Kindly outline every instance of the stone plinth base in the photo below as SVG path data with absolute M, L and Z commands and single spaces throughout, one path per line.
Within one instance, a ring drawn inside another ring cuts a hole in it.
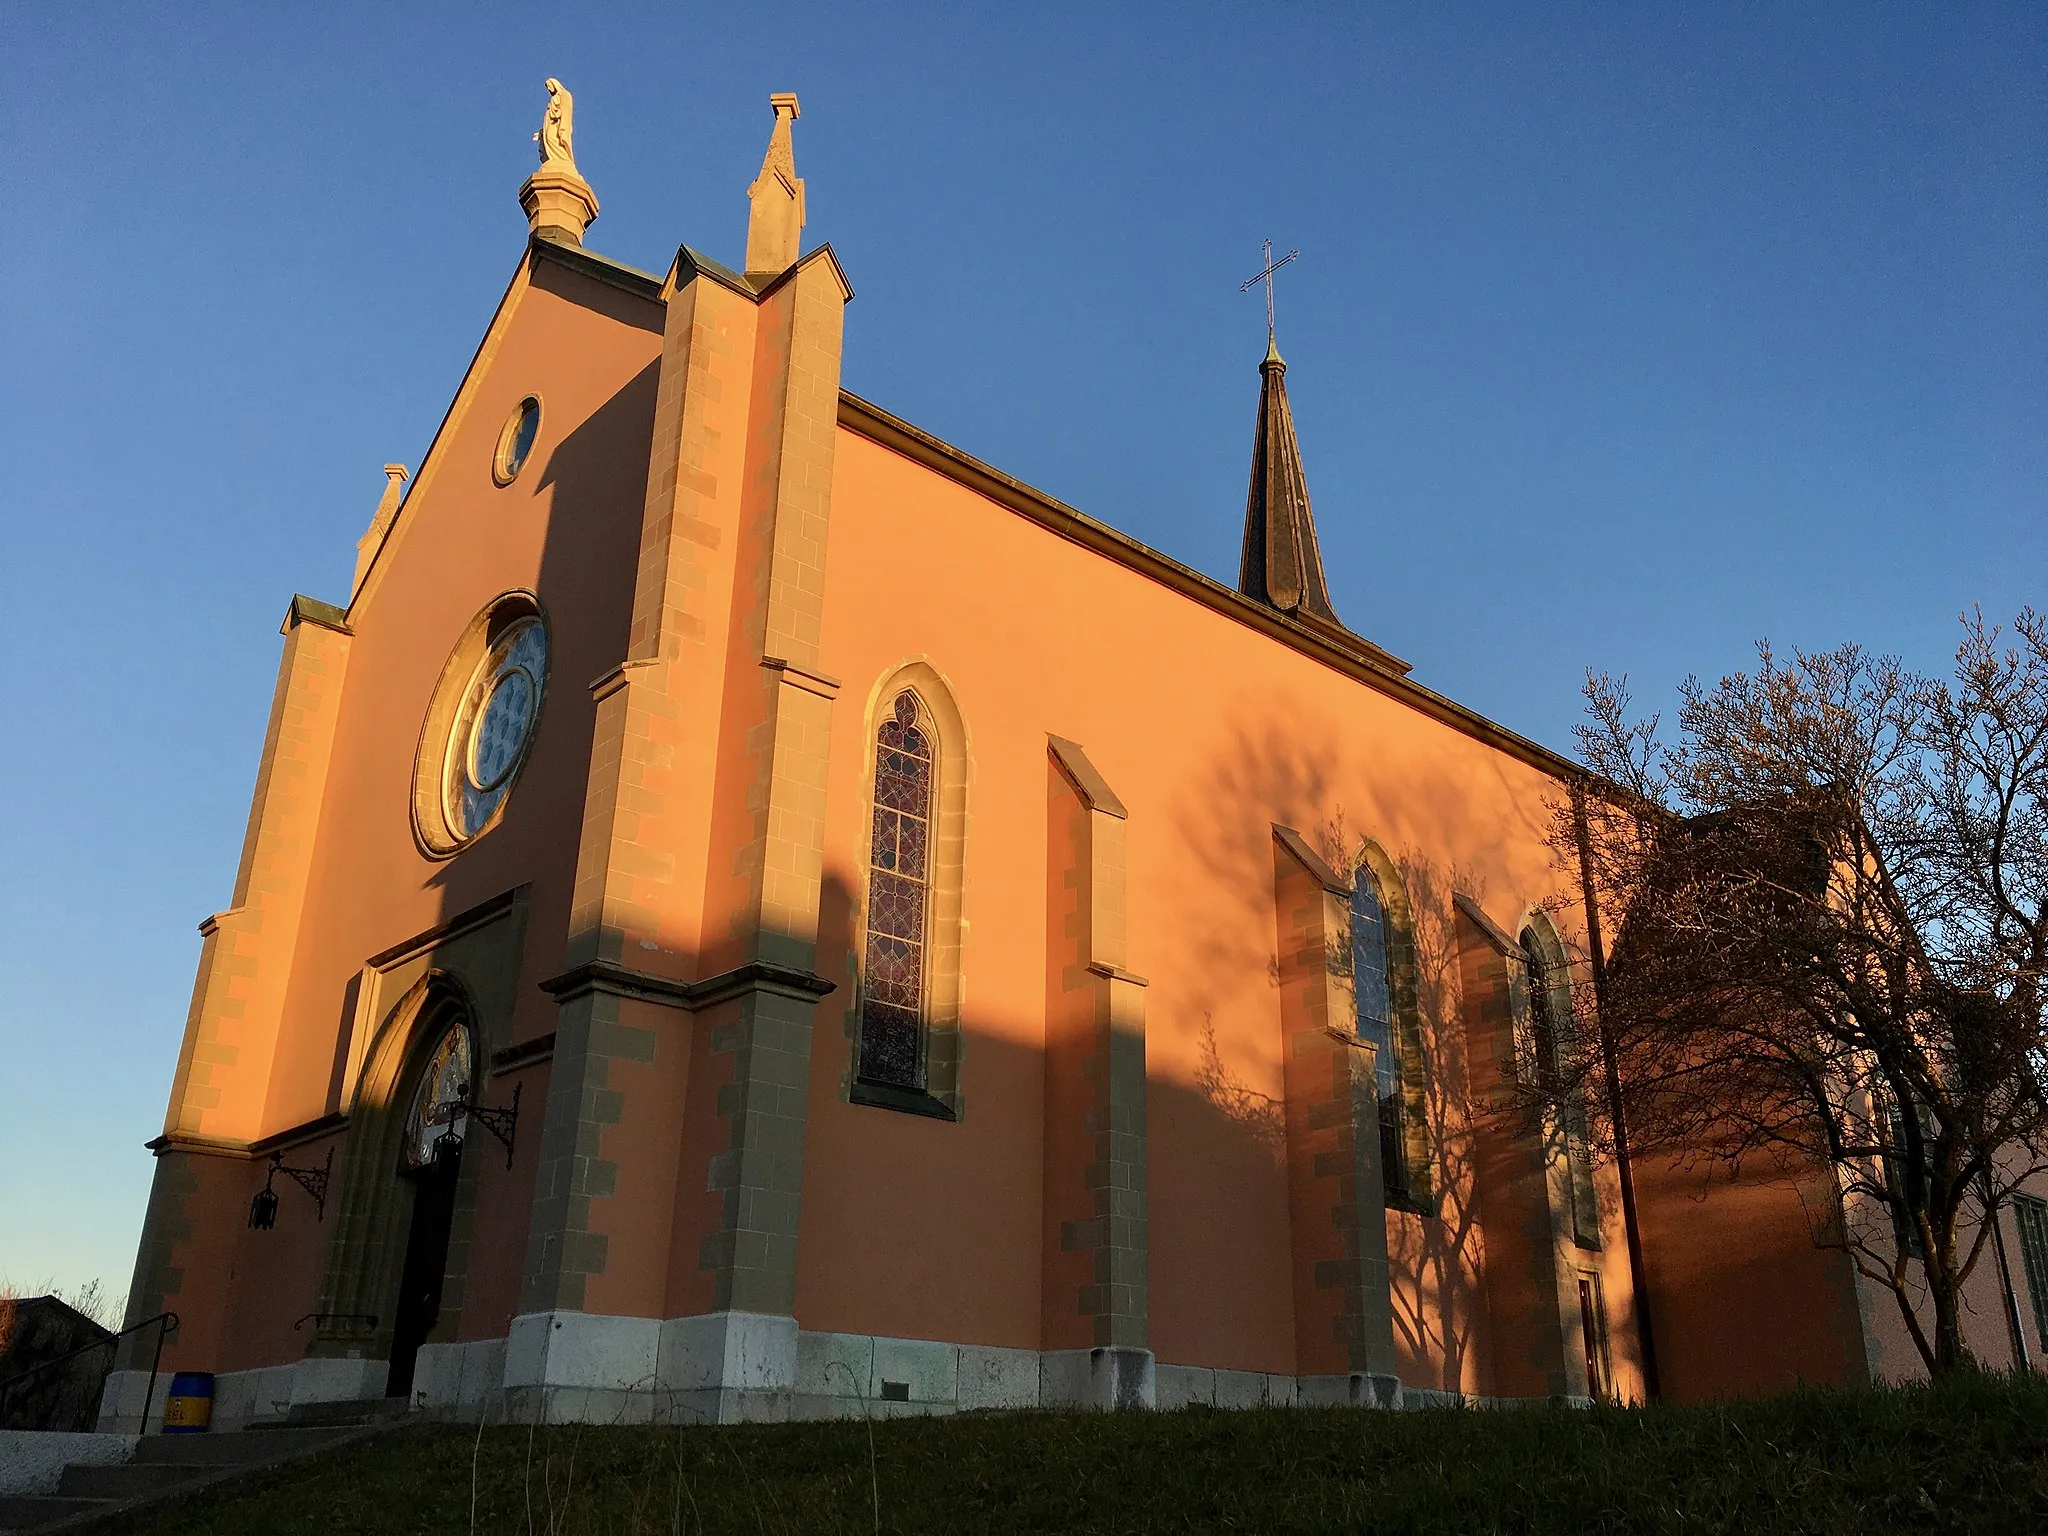
M 661 1320 L 564 1311 L 518 1316 L 507 1338 L 423 1345 L 418 1356 L 411 1405 L 416 1412 L 465 1421 L 622 1424 L 771 1422 L 1044 1409 L 1084 1412 L 1170 1410 L 1195 1405 L 1224 1409 L 1295 1405 L 1390 1410 L 1460 1405 L 1503 1407 L 1519 1402 L 1404 1386 L 1395 1376 L 1364 1372 L 1302 1376 L 1156 1362 L 1148 1349 L 1102 1348 L 1051 1351 L 799 1330 L 792 1317 L 734 1312 Z M 215 1427 L 277 1423 L 294 1404 L 382 1396 L 384 1361 L 312 1359 L 218 1377 Z M 116 1372 L 107 1399 L 135 1418 L 146 1373 L 131 1383 Z
M 592 187 L 573 171 L 544 164 L 521 187 L 519 197 L 533 233 L 547 235 L 580 246 L 585 229 L 598 216 L 599 204 Z
M 1155 1408 L 1157 1401 L 1156 1364 L 1150 1350 L 1100 1347 L 1090 1349 L 1046 1352 L 1040 1356 L 1040 1407 L 1108 1411 L 1125 1411 Z

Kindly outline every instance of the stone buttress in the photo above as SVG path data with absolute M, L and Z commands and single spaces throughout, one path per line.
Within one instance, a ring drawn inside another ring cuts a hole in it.
M 1286 1148 L 1292 1245 L 1297 1391 L 1303 1402 L 1395 1406 L 1400 1402 L 1394 1355 L 1375 1046 L 1358 1037 L 1349 946 L 1351 887 L 1293 829 L 1275 826 L 1275 883 Z
M 295 598 L 282 626 L 285 642 L 231 905 L 200 924 L 203 946 L 163 1135 L 150 1144 L 157 1160 L 126 1312 L 129 1325 L 170 1310 L 179 1313 L 178 1348 L 194 1359 L 218 1351 L 231 1324 L 231 1288 L 215 1282 L 188 1296 L 184 1283 L 191 1265 L 223 1267 L 244 1237 L 241 1220 L 253 1188 L 250 1146 L 263 1136 L 284 993 L 289 981 L 353 635 L 340 609 L 303 596 Z M 157 1336 L 144 1331 L 124 1339 L 102 1403 L 102 1427 L 138 1432 L 151 1411 L 144 1401 Z M 163 1383 L 159 1383 L 154 1406 L 161 1412 Z
M 1078 744 L 1054 736 L 1049 739 L 1047 996 L 1045 1070 L 1044 1238 L 1040 1389 L 1042 1406 L 1150 1407 L 1157 1396 L 1148 1322 L 1146 981 L 1127 970 L 1126 809 Z
M 846 283 L 828 247 L 797 260 L 802 183 L 768 174 L 786 159 L 794 98 L 778 98 L 768 167 L 754 193 L 748 259 L 770 265 L 744 278 L 684 250 L 671 273 L 628 656 L 593 686 L 599 709 L 564 969 L 548 986 L 561 1010 L 520 1308 L 506 1347 L 507 1411 L 559 1419 L 783 1417 L 796 1373 L 795 1265 L 814 1005 L 833 986 L 815 973 L 827 759 L 836 682 L 817 671 Z

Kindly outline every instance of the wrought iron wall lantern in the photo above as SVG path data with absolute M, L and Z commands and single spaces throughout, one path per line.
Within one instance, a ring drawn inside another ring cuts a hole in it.
M 454 1157 L 461 1149 L 463 1138 L 454 1128 L 463 1117 L 473 1119 L 502 1143 L 505 1150 L 505 1165 L 508 1171 L 513 1165 L 517 1123 L 523 1084 L 516 1084 L 510 1105 L 503 1108 L 486 1106 L 471 1099 L 465 1083 L 461 1098 L 441 1102 L 434 1107 L 437 1115 L 445 1111 L 447 1128 L 431 1143 L 431 1161 L 437 1164 Z
M 316 1220 L 324 1220 L 324 1208 L 331 1175 L 333 1149 L 330 1145 L 324 1165 L 316 1168 L 303 1168 L 284 1165 L 281 1151 L 272 1152 L 264 1188 L 253 1197 L 248 1220 L 248 1228 L 262 1230 L 274 1229 L 279 1203 L 278 1197 L 273 1187 L 276 1174 L 283 1173 L 299 1185 L 316 1201 Z

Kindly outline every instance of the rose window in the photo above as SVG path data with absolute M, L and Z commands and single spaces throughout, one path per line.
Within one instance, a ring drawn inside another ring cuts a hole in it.
M 496 638 L 473 675 L 454 720 L 448 751 L 445 813 L 450 831 L 459 839 L 471 838 L 486 827 L 506 796 L 530 744 L 546 679 L 547 639 L 541 619 L 529 616 L 510 625 Z

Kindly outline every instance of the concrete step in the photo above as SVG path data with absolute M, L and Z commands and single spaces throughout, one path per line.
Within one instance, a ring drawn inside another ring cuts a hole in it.
M 108 1500 L 81 1497 L 16 1495 L 0 1497 L 0 1534 L 25 1533 L 39 1530 L 58 1521 L 88 1514 L 113 1507 Z
M 139 1440 L 131 1463 L 207 1467 L 257 1463 L 317 1450 L 346 1437 L 347 1426 L 328 1427 L 268 1428 L 229 1432 L 182 1435 L 151 1435 Z
M 65 1497 L 124 1500 L 157 1493 L 204 1475 L 213 1470 L 209 1464 L 149 1463 L 130 1462 L 126 1464 L 102 1465 L 70 1465 L 63 1470 L 57 1489 L 58 1495 Z
M 56 1495 L 0 1497 L 0 1536 L 21 1536 L 53 1528 L 70 1530 L 74 1521 L 97 1526 L 99 1516 L 182 1497 L 185 1491 L 233 1479 L 244 1472 L 354 1441 L 402 1421 L 407 1407 L 403 1402 L 337 1405 L 357 1410 L 356 1420 L 311 1426 L 186 1435 L 143 1436 L 130 1463 L 112 1465 L 71 1465 L 64 1468 Z
M 392 1422 L 403 1418 L 409 1413 L 409 1402 L 402 1397 L 296 1404 L 290 1409 L 285 1422 L 290 1427 L 335 1426 L 360 1426 Z

